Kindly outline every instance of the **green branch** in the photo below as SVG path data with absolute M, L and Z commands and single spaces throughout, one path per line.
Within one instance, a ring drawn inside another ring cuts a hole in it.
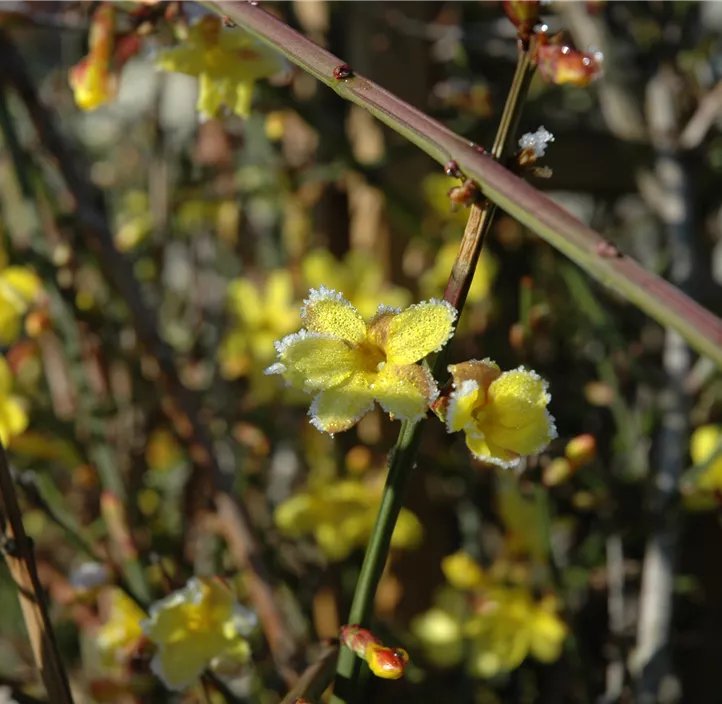
M 661 324 L 675 329 L 700 353 L 706 355 L 722 367 L 722 321 L 669 283 L 647 271 L 631 258 L 620 254 L 602 237 L 544 195 L 479 150 L 465 139 L 359 74 L 343 81 L 334 77 L 334 69 L 343 64 L 341 60 L 260 8 L 249 3 L 226 2 L 203 3 L 210 8 L 226 16 L 328 86 L 342 97 L 362 107 L 442 164 L 454 159 L 466 175 L 477 181 L 486 197 L 568 257 L 601 283 L 617 292 Z

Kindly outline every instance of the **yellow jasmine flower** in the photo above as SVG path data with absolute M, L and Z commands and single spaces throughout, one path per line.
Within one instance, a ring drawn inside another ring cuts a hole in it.
M 41 290 L 42 284 L 38 276 L 30 270 L 20 266 L 9 266 L 0 271 L 0 345 L 6 346 L 17 339 L 20 335 L 22 318 L 28 311 Z
M 466 553 L 459 551 L 442 559 L 441 568 L 449 584 L 460 590 L 468 591 L 481 588 L 488 582 L 487 577 L 482 567 L 472 558 Z
M 692 434 L 690 440 L 690 453 L 692 460 L 695 465 L 710 463 L 706 469 L 699 477 L 695 485 L 698 489 L 706 491 L 722 491 L 722 425 L 710 425 L 699 426 Z
M 297 538 L 307 534 L 313 534 L 319 547 L 330 561 L 343 561 L 354 549 L 365 547 L 370 537 L 381 496 L 380 488 L 354 479 L 320 483 L 315 487 L 291 497 L 279 505 L 274 512 L 274 523 L 286 537 Z M 391 547 L 403 549 L 416 547 L 422 540 L 423 529 L 418 519 L 412 512 L 402 508 L 392 536 Z
M 115 9 L 112 2 L 102 2 L 92 16 L 89 37 L 89 54 L 69 70 L 68 79 L 73 92 L 76 104 L 83 110 L 94 110 L 114 96 L 116 89 L 116 82 L 111 73 L 110 66 L 113 53 L 115 28 Z
M 237 27 L 224 31 L 220 18 L 208 14 L 190 27 L 187 40 L 180 46 L 163 52 L 157 63 L 162 70 L 187 74 L 199 77 L 200 87 L 197 108 L 201 114 L 210 117 L 217 115 L 223 105 L 242 117 L 247 117 L 250 113 L 253 89 L 255 82 L 279 72 L 283 66 L 278 54 L 259 43 L 250 35 Z
M 184 458 L 183 451 L 175 436 L 169 429 L 163 428 L 157 428 L 151 433 L 146 446 L 145 457 L 150 469 L 160 472 L 168 471 L 178 465 Z
M 237 278 L 230 282 L 227 293 L 228 307 L 235 322 L 221 344 L 220 359 L 223 374 L 227 378 L 235 378 L 265 367 L 273 360 L 275 353 L 274 342 L 297 328 L 299 323 L 299 313 L 293 290 L 293 284 L 290 272 L 283 268 L 269 273 L 265 285 L 260 287 L 248 278 Z
M 453 389 L 443 410 L 448 432 L 465 431 L 467 446 L 477 459 L 506 468 L 517 465 L 520 457 L 540 452 L 557 435 L 554 420 L 546 408 L 551 398 L 547 391 L 547 383 L 534 372 L 521 368 L 503 373 L 495 363 L 488 359 L 481 361 L 473 360 L 448 367 L 453 379 Z
M 473 673 L 481 677 L 488 678 L 516 669 L 529 655 L 543 663 L 551 663 L 559 658 L 568 630 L 558 613 L 557 602 L 552 596 L 536 601 L 526 587 L 502 587 L 489 589 L 477 613 L 472 616 L 465 625 L 465 634 L 472 642 L 471 668 Z
M 12 372 L 4 357 L 0 357 L 0 440 L 5 448 L 14 437 L 21 434 L 28 427 L 28 417 L 19 398 L 11 393 L 13 384 Z
M 125 592 L 118 588 L 112 588 L 110 595 L 110 606 L 105 623 L 98 630 L 96 637 L 96 642 L 104 661 L 109 664 L 124 662 L 136 648 L 143 636 L 141 623 L 147 616 L 143 611 Z
M 690 440 L 690 455 L 695 467 L 692 471 L 693 479 L 683 477 L 682 488 L 685 507 L 692 510 L 711 510 L 717 508 L 720 502 L 719 497 L 722 490 L 722 425 L 707 424 L 698 428 L 692 433 Z
M 433 267 L 426 271 L 420 281 L 422 291 L 424 295 L 431 296 L 443 295 L 446 285 L 460 246 L 461 240 L 445 243 L 438 252 L 434 261 Z M 477 303 L 488 298 L 496 270 L 496 266 L 492 258 L 483 249 L 482 251 L 467 298 L 468 303 L 472 304 Z
M 371 318 L 376 312 L 381 303 L 396 307 L 406 307 L 411 301 L 411 293 L 402 287 L 388 285 L 385 281 L 383 272 L 377 261 L 370 253 L 360 250 L 350 250 L 341 262 L 326 249 L 318 249 L 310 252 L 303 258 L 302 269 L 305 282 L 309 288 L 318 288 L 324 285 L 328 288 L 344 292 L 348 300 L 359 312 L 364 319 Z
M 206 578 L 192 577 L 183 589 L 176 591 L 151 606 L 148 620 L 142 622 L 143 633 L 159 648 L 151 663 L 151 669 L 170 690 L 181 691 L 195 682 L 206 668 L 225 664 L 227 658 L 244 664 L 250 656 L 250 647 L 246 639 L 256 627 L 256 616 L 239 604 L 234 593 L 226 583 L 216 577 Z
M 316 394 L 310 409 L 311 422 L 321 431 L 333 433 L 349 429 L 371 410 L 376 400 L 393 417 L 405 420 L 415 420 L 424 416 L 430 403 L 439 395 L 435 382 L 429 371 L 416 363 L 431 353 L 440 350 L 451 336 L 457 312 L 448 302 L 432 300 L 413 305 L 403 311 L 382 306 L 368 324 L 341 293 L 322 287 L 312 291 L 302 310 L 302 318 L 307 327 L 275 344 L 280 362 L 266 369 L 267 374 L 281 374 L 291 386 Z

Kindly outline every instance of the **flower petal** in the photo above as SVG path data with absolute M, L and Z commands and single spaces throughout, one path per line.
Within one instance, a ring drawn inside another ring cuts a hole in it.
M 547 407 L 550 397 L 547 391 L 547 383 L 535 372 L 521 368 L 503 373 L 489 386 L 489 399 L 495 408 L 495 415 L 500 423 L 510 428 L 515 428 L 535 421 L 539 410 Z
M 320 430 L 331 434 L 347 430 L 357 423 L 361 418 L 373 408 L 374 395 L 368 375 L 356 374 L 347 383 L 335 388 L 329 388 L 321 392 L 314 400 L 309 410 L 312 424 Z
M 455 388 L 449 396 L 446 412 L 446 425 L 449 433 L 464 430 L 473 435 L 478 434 L 476 427 L 473 411 L 484 402 L 484 392 L 480 389 L 477 381 L 468 378 Z
M 387 363 L 378 374 L 374 383 L 373 390 L 374 396 L 386 412 L 396 419 L 405 420 L 416 420 L 425 416 L 429 406 L 438 396 L 438 390 L 431 374 L 421 366 L 415 365 L 398 366 Z
M 455 308 L 448 302 L 433 300 L 413 305 L 390 320 L 384 346 L 388 362 L 399 365 L 411 364 L 442 348 L 452 335 L 454 323 L 458 314 Z
M 317 390 L 330 388 L 343 383 L 358 369 L 358 353 L 343 340 L 333 336 L 302 330 L 284 338 L 276 344 L 280 364 L 274 365 L 265 371 L 269 373 L 281 373 L 292 386 L 306 390 Z
M 542 451 L 556 435 L 556 430 L 553 418 L 545 408 L 536 408 L 533 416 L 527 415 L 525 424 L 512 428 L 493 421 L 485 428 L 488 441 L 510 450 L 521 455 L 531 455 Z
M 485 391 L 485 397 L 491 383 L 497 379 L 502 374 L 499 366 L 488 358 L 481 360 L 472 360 L 454 365 L 449 365 L 448 370 L 452 376 L 455 387 L 459 387 L 465 380 L 470 379 L 476 381 L 481 389 Z
M 346 341 L 358 344 L 366 339 L 366 325 L 357 310 L 344 298 L 342 294 L 322 286 L 319 290 L 312 289 L 308 298 L 304 303 L 301 315 L 306 328 L 310 331 L 334 336 Z
M 469 449 L 476 459 L 491 464 L 507 469 L 514 467 L 519 464 L 519 455 L 503 448 L 491 442 L 487 438 L 481 437 L 477 437 L 467 434 L 466 439 L 466 443 Z

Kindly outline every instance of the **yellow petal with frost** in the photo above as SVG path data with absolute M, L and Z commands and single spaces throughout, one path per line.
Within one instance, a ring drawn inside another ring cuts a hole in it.
M 296 388 L 315 390 L 332 388 L 347 381 L 359 367 L 359 356 L 357 351 L 338 338 L 302 330 L 300 332 L 287 336 L 277 344 L 278 357 L 281 363 L 270 368 L 269 373 L 280 373 Z
M 358 312 L 349 302 L 345 300 L 342 294 L 322 286 L 319 290 L 312 289 L 308 298 L 304 303 L 301 315 L 305 326 L 310 331 L 334 336 L 345 341 L 358 344 L 366 340 L 366 325 Z
M 515 466 L 519 463 L 519 458 L 518 454 L 501 447 L 491 442 L 487 439 L 483 437 L 477 437 L 467 434 L 466 439 L 467 446 L 476 459 L 505 468 L 510 468 Z
M 455 388 L 450 395 L 446 411 L 446 423 L 448 432 L 456 432 L 464 430 L 474 435 L 479 434 L 476 430 L 476 423 L 473 413 L 477 407 L 483 404 L 485 394 L 477 382 L 468 378 Z
M 485 429 L 488 442 L 493 443 L 521 455 L 531 455 L 542 451 L 556 435 L 551 417 L 545 408 L 535 407 L 533 413 L 525 414 L 524 423 L 516 427 L 511 428 L 496 422 L 495 418 Z
M 417 420 L 425 416 L 429 406 L 435 399 L 438 393 L 435 381 L 429 372 L 421 366 L 415 365 L 398 366 L 387 363 L 379 373 L 374 382 L 373 392 L 376 399 L 385 411 L 390 414 L 393 418 L 401 420 Z
M 411 364 L 424 358 L 429 354 L 440 350 L 451 337 L 457 314 L 456 309 L 447 302 L 433 300 L 413 305 L 390 320 L 384 346 L 388 362 L 399 365 Z
M 355 374 L 348 382 L 340 386 L 322 391 L 314 400 L 309 411 L 313 425 L 320 430 L 331 434 L 348 430 L 373 408 L 374 400 L 374 392 L 370 387 L 369 378 L 362 374 Z
M 539 409 L 546 408 L 550 398 L 546 390 L 547 384 L 534 372 L 521 368 L 504 373 L 489 386 L 489 401 L 494 405 L 495 416 L 501 424 L 510 428 L 519 427 L 528 423 L 534 423 L 537 419 Z

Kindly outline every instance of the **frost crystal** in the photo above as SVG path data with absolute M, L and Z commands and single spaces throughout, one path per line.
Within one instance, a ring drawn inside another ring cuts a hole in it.
M 543 126 L 540 126 L 535 133 L 526 133 L 519 139 L 519 145 L 522 150 L 531 149 L 537 158 L 544 157 L 547 145 L 555 140 L 554 135 Z

